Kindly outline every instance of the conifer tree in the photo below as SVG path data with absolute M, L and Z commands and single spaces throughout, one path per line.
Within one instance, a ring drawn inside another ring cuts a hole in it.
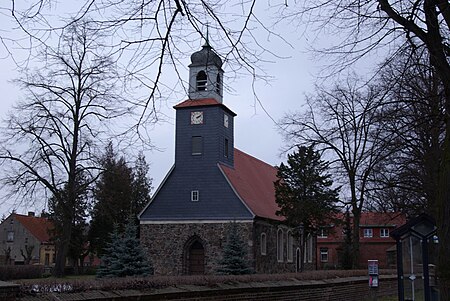
M 313 233 L 323 227 L 328 227 L 337 212 L 337 205 L 339 188 L 332 188 L 333 182 L 331 179 L 331 175 L 327 173 L 328 167 L 328 163 L 322 160 L 319 153 L 313 149 L 313 146 L 299 146 L 296 152 L 288 155 L 287 165 L 281 163 L 277 173 L 278 179 L 275 183 L 275 187 L 276 201 L 280 208 L 276 215 L 284 216 L 287 222 L 290 226 L 295 227 L 302 225 L 306 233 Z
M 143 250 L 136 236 L 136 227 L 132 219 L 130 217 L 125 226 L 123 234 L 121 234 L 117 225 L 114 228 L 110 235 L 109 240 L 104 250 L 104 255 L 102 258 L 102 263 L 97 271 L 97 277 L 114 277 L 137 276 L 146 276 L 152 274 L 153 270 L 149 262 L 146 258 Z
M 246 259 L 247 255 L 247 251 L 244 243 L 241 239 L 239 235 L 236 223 L 231 223 L 228 230 L 227 240 L 223 252 L 223 258 L 219 262 L 220 267 L 218 270 L 218 274 L 231 275 L 236 275 L 249 274 L 253 273 L 253 269 L 249 265 L 249 263 Z
M 146 162 L 144 154 L 140 152 L 134 166 L 132 173 L 132 194 L 133 200 L 131 206 L 131 212 L 136 215 L 144 208 L 146 204 L 150 202 L 150 195 L 152 187 L 152 179 L 148 177 L 149 167 L 148 163 Z M 135 219 L 137 222 L 137 217 Z
M 352 248 L 352 228 L 349 209 L 347 208 L 345 215 L 345 218 L 343 226 L 344 241 L 341 246 L 342 250 L 339 255 L 339 259 L 340 263 L 342 269 L 351 269 L 353 264 L 352 253 L 353 255 Z
M 89 238 L 92 248 L 96 254 L 101 256 L 108 240 L 108 235 L 112 232 L 114 224 L 119 225 L 119 230 L 123 232 L 123 226 L 127 217 L 131 215 L 135 224 L 138 226 L 137 215 L 143 208 L 150 199 L 151 181 L 147 176 L 148 172 L 148 164 L 146 163 L 144 155 L 140 153 L 136 162 L 134 169 L 129 167 L 123 156 L 120 156 L 115 152 L 110 142 L 101 161 L 103 171 L 98 180 L 94 190 L 95 204 L 92 211 L 92 220 L 89 234 Z

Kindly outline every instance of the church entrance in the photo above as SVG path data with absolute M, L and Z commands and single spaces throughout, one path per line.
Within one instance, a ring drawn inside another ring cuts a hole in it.
M 185 262 L 185 270 L 187 274 L 192 275 L 200 275 L 205 273 L 205 252 L 204 248 L 202 244 L 199 240 L 194 240 L 190 245 L 189 243 L 186 251 Z

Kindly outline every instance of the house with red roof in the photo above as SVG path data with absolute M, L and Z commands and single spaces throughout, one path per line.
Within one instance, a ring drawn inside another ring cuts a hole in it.
M 234 119 L 237 115 L 223 104 L 223 78 L 222 61 L 207 42 L 201 50 L 192 54 L 189 69 L 189 99 L 175 106 L 176 116 L 175 147 L 175 162 L 149 203 L 139 215 L 141 242 L 153 265 L 155 274 L 168 275 L 193 274 L 213 274 L 217 271 L 227 237 L 227 232 L 232 222 L 237 226 L 239 234 L 247 249 L 247 258 L 257 273 L 295 272 L 302 266 L 307 269 L 315 266 L 315 252 L 314 239 L 309 237 L 307 245 L 300 248 L 299 239 L 294 237 L 292 230 L 283 223 L 284 218 L 275 214 L 278 208 L 275 198 L 274 184 L 277 172 L 276 168 L 234 147 Z M 301 265 L 302 260 L 306 263 Z
M 396 264 L 396 241 L 389 235 L 393 230 L 406 223 L 406 216 L 398 212 L 362 212 L 360 222 L 360 246 L 359 267 L 366 268 L 369 260 L 378 260 L 379 268 L 395 268 Z M 344 224 L 331 225 L 327 228 L 321 229 L 318 234 L 317 239 L 317 264 L 319 269 L 334 268 L 340 267 L 341 253 L 345 238 Z M 344 214 L 340 214 L 339 219 L 343 221 L 345 220 Z M 350 215 L 350 222 L 354 221 Z
M 2 253 L 3 260 L 0 264 L 34 264 L 38 263 L 44 265 L 50 265 L 54 262 L 55 256 L 55 251 L 54 244 L 50 241 L 49 231 L 54 228 L 51 221 L 44 217 L 39 217 L 35 216 L 34 212 L 29 212 L 28 215 L 24 215 L 13 213 L 4 220 L 0 225 L 0 249 Z

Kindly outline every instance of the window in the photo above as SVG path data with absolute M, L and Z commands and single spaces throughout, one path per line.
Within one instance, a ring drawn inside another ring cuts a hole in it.
M 216 93 L 220 95 L 221 93 L 221 79 L 220 74 L 218 74 L 216 80 Z
M 284 258 L 283 259 L 284 244 L 283 233 L 282 229 L 278 229 L 277 234 L 277 261 L 279 262 L 283 262 Z
M 371 228 L 364 228 L 364 236 L 365 238 L 369 238 L 373 237 L 373 229 Z
M 227 157 L 229 156 L 229 140 L 226 138 L 225 137 L 224 144 L 224 156 Z
M 319 231 L 318 236 L 318 238 L 327 238 L 328 236 L 328 229 L 321 228 Z
M 197 74 L 196 79 L 196 90 L 199 91 L 206 91 L 207 89 L 207 76 L 205 72 L 203 71 L 201 71 Z
M 293 237 L 291 231 L 288 231 L 287 236 L 287 261 L 289 262 L 293 262 Z
M 304 247 L 304 263 L 311 263 L 313 258 L 313 242 L 312 235 L 310 234 L 308 234 L 306 238 L 305 244 Z
M 261 233 L 260 241 L 261 249 L 261 255 L 266 255 L 267 253 L 267 240 L 266 235 L 265 233 Z
M 202 153 L 203 144 L 202 137 L 200 136 L 193 136 L 192 139 L 192 155 L 201 155 Z
M 387 228 L 381 228 L 380 231 L 380 237 L 389 237 L 389 229 Z
M 320 261 L 323 262 L 328 262 L 328 248 L 320 248 Z
M 191 201 L 195 202 L 199 201 L 199 192 L 198 190 L 194 190 L 192 191 L 191 192 Z
M 8 231 L 7 236 L 7 241 L 9 242 L 13 242 L 14 240 L 14 232 L 12 231 Z

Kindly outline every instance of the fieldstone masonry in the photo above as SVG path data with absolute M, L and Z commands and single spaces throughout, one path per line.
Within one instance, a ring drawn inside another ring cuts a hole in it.
M 230 222 L 204 222 L 202 223 L 173 223 L 151 224 L 141 224 L 141 243 L 146 251 L 154 269 L 155 275 L 181 275 L 189 273 L 187 266 L 189 249 L 194 241 L 200 242 L 204 249 L 205 274 L 215 274 L 219 266 L 218 262 L 222 257 Z M 294 257 L 293 261 L 287 262 L 287 239 L 284 239 L 284 262 L 278 262 L 276 252 L 277 244 L 276 240 L 277 230 L 281 227 L 286 238 L 288 228 L 278 224 L 265 221 L 236 222 L 239 234 L 247 247 L 248 260 L 257 273 L 273 273 L 296 272 L 296 264 L 295 251 L 299 245 L 295 238 L 293 247 Z M 265 256 L 261 254 L 260 236 L 262 232 L 266 233 L 267 243 L 267 251 Z
M 187 274 L 187 253 L 191 242 L 197 240 L 202 244 L 205 252 L 205 274 L 214 274 L 218 267 L 218 262 L 222 257 L 222 251 L 226 241 L 227 229 L 230 223 L 176 223 L 172 224 L 147 224 L 141 225 L 141 242 L 148 255 L 153 265 L 155 274 L 160 275 L 174 275 Z M 248 250 L 248 260 L 253 261 L 253 254 L 250 249 L 253 243 L 252 226 L 251 222 L 241 223 L 237 223 L 239 233 L 243 241 L 247 242 Z

